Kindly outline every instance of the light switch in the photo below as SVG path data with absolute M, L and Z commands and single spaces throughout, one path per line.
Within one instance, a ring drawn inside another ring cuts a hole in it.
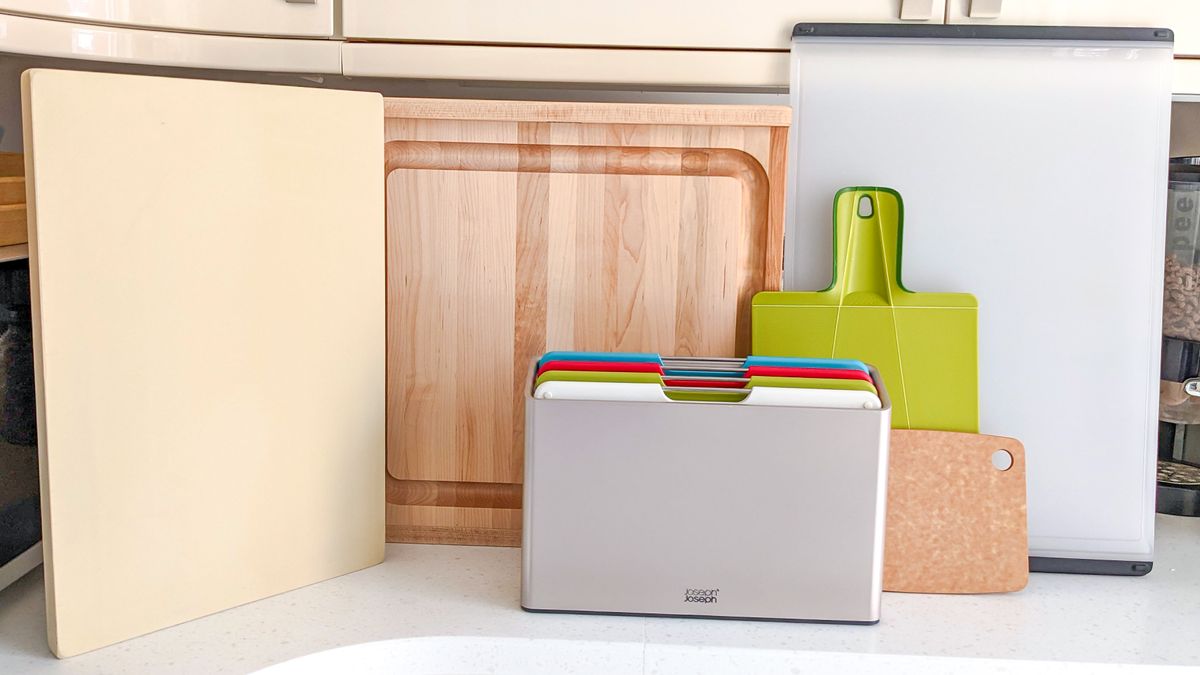
M 970 0 L 970 6 L 968 12 L 968 18 L 999 18 L 1001 14 L 1002 4 L 1002 0 Z
M 902 0 L 899 19 L 906 21 L 926 21 L 932 19 L 933 0 Z

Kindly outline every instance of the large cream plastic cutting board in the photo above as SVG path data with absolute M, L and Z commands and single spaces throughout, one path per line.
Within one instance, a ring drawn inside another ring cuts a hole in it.
M 23 79 L 26 148 L 31 185 L 31 242 L 49 637 L 54 653 L 68 656 L 377 563 L 383 555 L 385 354 L 382 102 L 378 95 L 120 75 L 34 70 Z

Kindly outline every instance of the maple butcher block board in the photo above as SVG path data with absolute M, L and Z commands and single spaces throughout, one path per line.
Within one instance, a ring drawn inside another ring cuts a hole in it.
M 1022 590 L 1029 579 L 1024 446 L 1014 438 L 954 432 L 892 429 L 890 438 L 888 496 L 884 556 L 883 590 L 926 593 L 984 593 Z M 1001 453 L 997 460 L 1012 461 L 1004 470 L 992 462 L 994 454 Z
M 671 355 L 735 356 L 749 353 L 750 301 L 755 292 L 779 288 L 781 274 L 787 107 L 770 106 L 716 106 L 386 99 L 388 401 L 388 540 L 519 545 L 524 439 L 523 391 L 530 361 L 545 351 L 561 349 L 647 351 Z

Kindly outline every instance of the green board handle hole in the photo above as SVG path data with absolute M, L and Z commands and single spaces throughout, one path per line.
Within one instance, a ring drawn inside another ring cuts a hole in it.
M 869 218 L 874 215 L 874 207 L 872 198 L 866 194 L 860 197 L 858 204 L 858 215 L 862 218 Z

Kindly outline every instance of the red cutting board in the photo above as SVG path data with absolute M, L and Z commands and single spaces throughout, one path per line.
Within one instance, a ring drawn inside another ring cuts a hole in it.
M 888 495 L 884 557 L 883 590 L 922 593 L 989 593 L 1021 590 L 1028 581 L 1028 552 L 1024 447 L 1018 440 L 1006 437 L 954 432 L 893 429 L 890 436 Z M 993 455 L 999 452 L 1007 453 L 1012 465 L 1002 471 L 993 464 Z

